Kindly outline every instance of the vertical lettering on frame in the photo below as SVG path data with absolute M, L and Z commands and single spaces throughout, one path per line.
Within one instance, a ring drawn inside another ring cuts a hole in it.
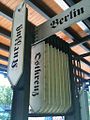
M 41 43 L 37 45 L 37 44 L 32 46 L 31 51 L 31 70 L 30 85 L 30 104 L 33 109 L 34 107 L 34 111 L 38 111 L 41 107 L 43 104 L 44 87 L 43 84 L 44 86 L 44 50 L 45 42 L 41 42 Z
M 11 66 L 12 68 L 17 67 L 18 67 L 18 60 L 19 48 L 20 44 L 21 46 L 22 40 L 22 36 L 21 32 L 22 34 L 23 25 L 22 24 L 20 25 L 16 28 L 17 33 L 16 31 L 16 37 L 15 41 L 14 48 L 13 60 Z
M 39 84 L 40 74 L 41 70 L 40 65 L 41 53 L 39 52 L 40 53 L 36 53 L 35 58 L 35 62 L 34 75 L 34 88 L 32 93 L 32 97 L 33 96 L 39 95 Z
M 26 7 L 24 3 L 22 3 L 24 2 L 20 3 L 19 7 L 18 5 L 14 13 L 13 18 L 13 26 L 11 39 L 12 39 L 11 43 L 10 54 L 9 61 L 8 72 L 8 76 L 9 80 L 14 87 L 18 82 L 23 72 L 24 58 L 24 52 L 25 36 L 25 32 L 26 16 Z

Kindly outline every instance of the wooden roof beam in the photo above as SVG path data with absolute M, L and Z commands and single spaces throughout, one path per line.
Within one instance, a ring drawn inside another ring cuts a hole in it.
M 3 45 L 5 44 L 0 43 L 0 49 L 7 51 L 9 51 L 9 46 Z
M 71 33 L 71 36 L 73 37 L 74 43 L 75 41 L 77 45 L 79 41 L 80 43 L 82 38 L 75 32 L 77 31 L 75 31 L 70 27 L 69 27 L 65 29 L 70 35 Z M 84 43 L 82 44 L 84 48 L 90 51 L 90 45 L 88 43 Z
M 1 55 L 0 54 L 0 59 L 7 61 L 8 61 L 8 57 Z
M 4 4 L 0 2 L 0 15 L 1 15 L 11 21 L 12 21 L 13 15 L 13 10 L 12 10 L 8 7 L 4 5 Z
M 90 35 L 86 36 L 80 39 L 76 42 L 74 42 L 70 43 L 70 47 L 71 47 L 82 44 L 88 41 L 90 41 Z
M 4 36 L 9 39 L 11 39 L 11 32 L 0 26 L 0 35 Z
M 0 72 L 7 72 L 7 66 L 2 64 L 0 64 Z
M 90 52 L 86 52 L 88 53 L 82 54 L 81 53 L 80 57 L 85 57 L 90 56 Z

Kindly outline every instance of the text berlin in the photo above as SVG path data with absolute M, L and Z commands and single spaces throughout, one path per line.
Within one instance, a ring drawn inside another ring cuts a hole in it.
M 78 16 L 84 13 L 85 11 L 84 12 L 84 7 L 82 7 L 78 9 L 73 8 L 75 9 L 72 10 L 66 15 L 61 18 L 58 18 L 54 20 L 50 23 L 51 28 L 55 28 L 59 25 L 64 24 L 64 23 L 70 21 L 68 20 L 73 19 Z

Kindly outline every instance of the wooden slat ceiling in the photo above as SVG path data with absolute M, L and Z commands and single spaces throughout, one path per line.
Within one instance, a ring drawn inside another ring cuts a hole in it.
M 48 20 L 41 15 L 41 14 L 36 11 L 30 6 L 27 3 L 28 13 L 28 20 L 32 23 L 37 26 L 45 22 L 46 21 Z M 41 6 L 46 9 L 48 8 L 46 7 L 50 8 L 50 12 L 52 13 L 53 10 L 54 15 L 55 14 L 57 14 L 63 12 L 63 9 L 53 0 L 43 0 L 38 2 L 37 0 L 33 1 L 36 2 Z M 1 3 L 8 7 L 12 10 L 14 11 L 16 7 L 22 0 L 0 0 L 0 4 Z M 2 27 L 11 32 L 12 26 L 12 21 L 11 21 L 6 18 L 2 16 L 0 16 L 0 27 Z M 82 29 L 79 25 L 75 24 L 74 24 L 72 25 L 71 26 L 72 30 L 76 32 L 78 36 L 83 37 L 87 36 L 89 34 L 87 33 L 83 30 Z M 74 52 L 75 52 L 79 54 L 87 53 L 88 50 L 83 47 L 81 46 L 83 45 L 78 45 L 71 48 Z M 59 31 L 61 32 L 56 33 L 56 35 L 63 39 L 65 41 L 69 43 L 73 42 L 73 39 L 69 36 L 63 32 Z M 10 41 L 12 41 L 4 36 L 0 35 L 0 44 L 3 44 L 7 46 L 10 46 Z M 9 52 L 2 49 L 0 49 L 0 55 L 7 57 L 9 57 Z M 90 66 L 89 68 L 86 64 L 82 64 L 82 69 L 86 70 L 86 71 L 90 72 Z M 8 65 L 8 62 L 4 60 L 0 59 L 0 64 L 7 65 Z M 84 58 L 90 62 L 90 56 L 86 57 Z M 54 16 L 51 14 L 52 18 Z M 88 43 L 90 43 L 89 41 Z
M 7 46 L 11 46 L 10 45 L 11 40 L 10 39 L 5 37 L 1 35 L 0 36 L 0 43 L 1 43 Z
M 12 26 L 12 22 L 5 18 L 6 17 L 0 16 L 0 26 L 8 30 L 9 31 L 11 31 Z
M 45 18 L 36 11 L 31 7 L 28 5 L 27 4 L 28 12 L 28 20 L 36 26 L 37 26 L 45 22 L 47 20 Z

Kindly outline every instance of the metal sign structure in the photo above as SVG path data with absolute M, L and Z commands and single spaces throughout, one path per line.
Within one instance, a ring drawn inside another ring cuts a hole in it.
M 14 17 L 13 15 L 14 19 L 13 23 L 12 36 L 12 40 L 10 52 L 10 57 L 9 61 L 8 74 L 9 79 L 12 85 L 15 86 L 18 82 L 23 72 L 24 55 L 24 51 L 25 35 L 25 31 L 26 15 L 26 7 L 24 3 L 22 2 L 16 9 L 14 13 Z
M 43 87 L 44 83 L 43 84 L 44 80 L 44 63 L 45 65 L 44 60 L 44 51 L 45 47 L 44 43 L 40 43 L 39 45 L 33 46 L 32 45 L 31 54 L 31 72 L 30 83 L 31 81 L 30 86 L 31 84 L 30 93 L 30 103 L 33 104 L 36 111 L 41 107 L 41 104 L 43 107 L 43 99 L 42 101 L 44 94 L 43 96 L 44 90 L 44 85 Z M 42 98 L 42 99 L 39 98 L 43 97 Z
M 31 23 L 28 22 L 27 17 L 27 12 L 28 12 L 27 8 L 26 8 L 24 3 L 23 2 L 19 4 L 19 5 L 16 9 L 14 15 L 13 27 L 12 34 L 12 39 L 11 52 L 9 64 L 8 75 L 10 79 L 10 81 L 13 86 L 12 85 L 13 91 L 12 109 L 11 114 L 11 120 L 28 120 L 29 102 L 30 83 L 30 73 L 31 53 L 31 44 L 33 40 L 33 37 L 32 37 L 34 33 L 33 31 L 34 27 Z
M 43 41 L 36 44 L 33 44 L 31 48 L 31 68 L 30 87 L 30 101 L 31 111 L 33 111 L 33 113 L 39 114 L 43 114 L 47 115 L 47 114 L 51 115 L 53 112 L 53 115 L 57 115 L 58 114 L 62 115 L 63 114 L 67 114 L 68 111 L 71 110 L 72 106 L 71 91 L 71 84 L 70 69 L 69 64 L 70 62 L 69 57 L 70 57 L 67 51 L 69 51 L 67 44 L 63 43 L 64 42 L 58 40 L 57 37 L 53 36 L 51 37 L 49 37 L 47 41 Z M 54 42 L 54 46 L 53 44 Z M 65 74 L 64 72 L 65 70 Z
M 69 8 L 62 13 L 61 13 L 58 15 L 57 15 L 44 23 L 37 27 L 36 28 L 36 36 L 35 41 L 40 41 L 46 38 L 47 38 L 52 35 L 56 33 L 57 32 L 61 31 L 68 27 L 74 23 L 79 22 L 77 21 L 83 20 L 89 17 L 90 15 L 90 0 L 83 0 L 78 3 Z
M 13 103 L 13 107 L 12 118 L 15 118 L 12 120 L 18 120 L 22 119 L 26 120 L 28 116 L 28 113 L 27 113 L 28 109 L 27 109 L 29 105 L 27 104 L 29 100 L 29 81 L 30 83 L 29 77 L 26 77 L 30 75 L 29 67 L 27 71 L 27 68 L 31 62 L 29 60 L 31 60 L 29 57 L 29 51 L 32 49 L 27 47 L 31 47 L 31 42 L 30 45 L 27 43 L 25 48 L 24 46 L 25 40 L 25 34 L 26 10 L 25 4 L 22 2 L 16 9 L 15 13 L 14 14 L 14 18 L 12 34 L 12 43 L 10 51 L 10 57 L 8 71 L 8 76 L 10 81 L 13 86 L 15 86 L 14 91 Z M 90 5 L 90 0 L 83 0 L 71 7 L 61 14 L 56 16 L 52 18 L 48 21 L 37 27 L 36 28 L 35 34 L 37 35 L 35 40 L 37 41 L 41 41 L 46 38 L 50 36 L 59 31 L 61 31 L 66 28 L 70 26 L 72 24 L 81 20 L 83 20 L 89 17 L 90 15 L 89 9 Z M 26 31 L 30 31 L 27 34 L 28 37 L 26 38 L 29 40 L 33 39 L 30 35 L 34 33 L 29 30 L 30 28 Z M 17 90 L 17 84 L 19 80 L 22 81 L 22 84 L 19 84 L 18 86 L 19 90 L 18 88 Z M 27 50 L 24 54 L 24 49 L 27 48 L 29 48 Z M 22 74 L 23 74 L 23 69 L 24 69 L 25 72 L 23 77 Z M 24 62 L 25 62 L 25 69 L 22 67 L 24 66 Z M 22 90 L 21 88 L 25 87 Z M 25 60 L 23 59 L 26 58 Z M 32 41 L 28 41 L 30 42 Z M 28 61 L 27 60 L 28 57 Z M 22 77 L 21 79 L 21 75 Z M 26 60 L 26 63 L 25 61 Z M 37 81 L 36 82 L 37 84 Z M 26 115 L 27 114 L 27 117 Z

